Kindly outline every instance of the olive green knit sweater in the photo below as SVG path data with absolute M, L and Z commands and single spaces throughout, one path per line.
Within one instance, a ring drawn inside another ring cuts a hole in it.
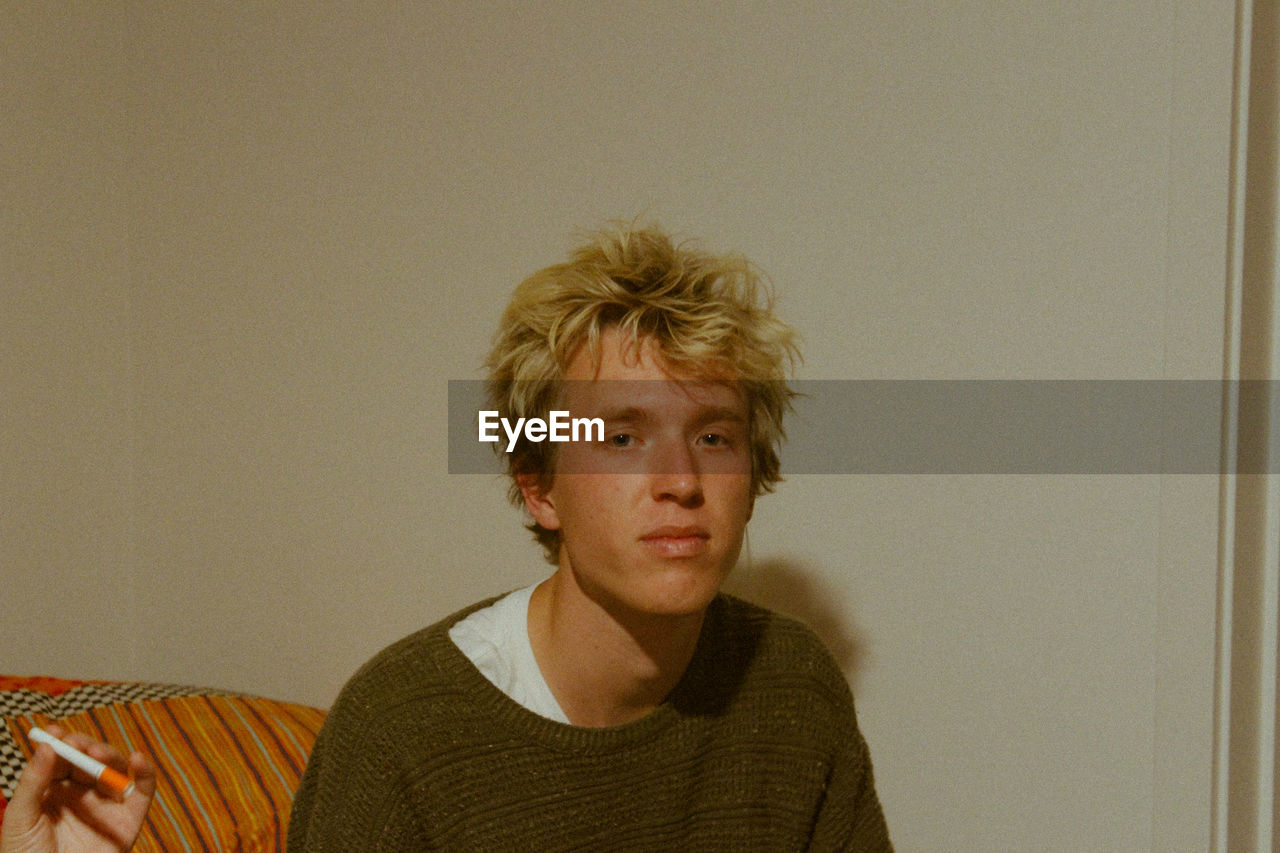
M 289 851 L 695 851 L 890 850 L 887 831 L 875 792 L 867 747 L 857 727 L 849 689 L 837 666 L 811 632 L 797 623 L 723 594 L 710 606 L 697 651 L 681 682 L 662 706 L 641 720 L 607 729 L 578 728 L 550 721 L 519 706 L 486 680 L 446 635 L 453 622 L 492 601 L 483 602 L 390 646 L 362 668 L 342 690 L 316 744 L 295 801 L 289 829 Z

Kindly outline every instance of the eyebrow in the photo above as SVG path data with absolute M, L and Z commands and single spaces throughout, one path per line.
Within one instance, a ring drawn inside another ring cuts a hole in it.
M 748 421 L 746 414 L 735 408 L 720 406 L 707 408 L 699 413 L 698 423 L 702 424 L 716 422 L 728 422 L 741 425 L 745 425 Z
M 627 406 L 623 407 L 607 409 L 596 413 L 596 416 L 602 418 L 607 422 L 630 421 L 645 421 L 649 419 L 649 414 L 647 410 L 632 406 Z

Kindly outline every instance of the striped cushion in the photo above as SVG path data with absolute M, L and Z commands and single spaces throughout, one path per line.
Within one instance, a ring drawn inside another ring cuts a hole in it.
M 136 851 L 283 851 L 292 797 L 325 712 L 314 708 L 256 697 L 177 688 L 183 695 L 110 702 L 66 716 L 35 711 L 4 717 L 0 740 L 11 739 L 26 756 L 32 751 L 26 732 L 55 720 L 71 731 L 83 732 L 127 752 L 137 749 L 149 755 L 158 768 L 157 793 Z

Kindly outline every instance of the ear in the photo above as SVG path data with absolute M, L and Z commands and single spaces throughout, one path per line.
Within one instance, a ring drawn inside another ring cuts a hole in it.
M 544 489 L 539 477 L 534 474 L 518 474 L 516 480 L 524 501 L 525 506 L 535 522 L 547 530 L 558 530 L 561 526 L 551 493 L 551 489 Z

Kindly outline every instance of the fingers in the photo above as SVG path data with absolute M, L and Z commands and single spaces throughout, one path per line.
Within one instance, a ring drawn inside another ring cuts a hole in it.
M 35 749 L 21 775 L 5 813 L 5 823 L 12 821 L 25 828 L 34 825 L 40 814 L 40 805 L 45 791 L 58 779 L 65 778 L 70 768 L 48 745 L 40 744 Z
M 98 741 L 88 735 L 77 732 L 68 733 L 64 727 L 54 724 L 47 727 L 46 731 L 63 742 L 105 765 L 118 773 L 133 777 L 135 786 L 149 800 L 155 790 L 155 771 L 149 760 L 141 753 L 135 753 L 127 759 L 119 750 L 109 744 Z M 118 794 L 112 792 L 91 774 L 73 766 L 66 760 L 54 755 L 54 765 L 50 782 L 68 778 L 79 784 L 96 789 L 99 793 L 114 799 L 119 799 Z M 37 750 L 52 753 L 51 747 L 41 744 Z
M 0 850 L 56 850 L 71 840 L 80 845 L 71 849 L 128 849 L 141 831 L 156 788 L 156 768 L 145 755 L 135 752 L 126 759 L 117 749 L 83 734 L 68 733 L 64 726 L 50 725 L 45 730 L 56 738 L 116 771 L 133 777 L 134 791 L 121 799 L 112 795 L 107 786 L 57 755 L 47 743 L 37 743 L 15 789 L 0 825 Z
M 4 814 L 3 824 L 0 824 L 0 848 L 5 850 L 42 849 L 48 846 L 41 842 L 41 827 L 44 823 L 44 804 L 46 793 L 67 776 L 69 769 L 65 761 L 59 758 L 47 744 L 38 744 L 29 759 L 19 778 Z
M 153 796 L 156 788 L 157 780 L 156 768 L 145 754 L 136 751 L 130 755 L 127 763 L 128 775 L 133 777 L 136 787 L 136 791 L 148 798 Z

